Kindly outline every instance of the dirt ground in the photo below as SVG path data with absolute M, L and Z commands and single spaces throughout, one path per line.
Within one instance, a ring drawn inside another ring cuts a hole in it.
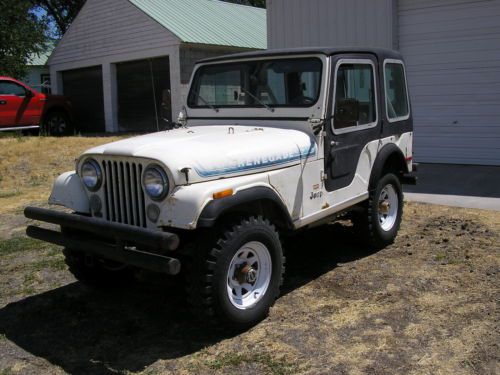
M 250 330 L 238 333 L 207 325 L 193 319 L 183 299 L 182 287 L 176 280 L 144 274 L 136 284 L 126 290 L 94 291 L 78 283 L 66 270 L 60 248 L 28 239 L 22 233 L 27 221 L 21 215 L 23 206 L 30 203 L 43 204 L 46 192 L 19 183 L 21 194 L 0 198 L 0 331 L 0 374 L 136 374 L 237 374 L 494 374 L 499 373 L 500 213 L 411 203 L 406 204 L 402 228 L 394 244 L 376 253 L 358 243 L 348 222 L 338 222 L 286 239 L 287 271 L 283 294 L 277 301 L 268 318 Z M 69 158 L 47 153 L 46 165 L 57 164 L 61 172 L 73 162 Z M 56 171 L 47 167 L 43 173 L 51 177 Z M 0 193 L 14 185 L 7 187 L 0 181 Z M 4 148 L 0 148 L 0 161 L 4 155 Z M 15 182 L 16 176 L 3 179 Z M 0 164 L 0 176 L 5 173 Z

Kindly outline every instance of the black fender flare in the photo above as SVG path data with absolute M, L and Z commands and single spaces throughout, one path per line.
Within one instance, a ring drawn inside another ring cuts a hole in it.
M 394 163 L 391 167 L 397 168 L 403 174 L 409 173 L 408 167 L 403 153 L 400 148 L 393 143 L 390 143 L 382 147 L 382 148 L 378 153 L 371 171 L 369 183 L 369 190 L 374 189 L 376 185 L 378 180 L 381 178 L 388 161 L 391 159 L 391 164 Z
M 197 227 L 213 227 L 219 217 L 233 208 L 246 204 L 267 202 L 268 204 L 270 202 L 276 206 L 279 210 L 278 214 L 283 218 L 287 227 L 293 228 L 293 221 L 289 213 L 287 208 L 277 193 L 269 187 L 257 186 L 238 191 L 236 194 L 220 199 L 215 199 L 206 204 L 199 217 L 197 223 Z

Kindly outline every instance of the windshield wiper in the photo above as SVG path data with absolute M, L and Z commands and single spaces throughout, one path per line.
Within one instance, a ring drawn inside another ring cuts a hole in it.
M 247 90 L 243 88 L 241 88 L 242 91 L 250 96 L 260 104 L 266 108 L 268 110 L 272 112 L 274 112 L 274 108 L 271 107 L 266 104 L 251 93 Z
M 213 105 L 211 104 L 199 94 L 195 94 L 196 98 L 200 99 L 203 103 L 212 109 L 216 112 L 218 113 L 219 111 L 219 109 Z

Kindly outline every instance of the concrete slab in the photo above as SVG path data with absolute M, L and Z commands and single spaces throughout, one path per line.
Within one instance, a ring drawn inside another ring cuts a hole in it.
M 450 195 L 438 194 L 407 193 L 406 193 L 403 194 L 406 201 L 428 203 L 435 204 L 458 207 L 482 209 L 489 210 L 500 211 L 500 198 L 479 197 L 469 196 Z

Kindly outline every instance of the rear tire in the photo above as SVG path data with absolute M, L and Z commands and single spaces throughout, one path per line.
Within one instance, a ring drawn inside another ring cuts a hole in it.
M 62 136 L 69 135 L 73 133 L 73 128 L 69 118 L 63 111 L 54 110 L 48 113 L 45 117 L 43 121 L 42 128 L 43 133 L 47 135 L 54 136 Z
M 193 254 L 193 260 L 187 273 L 188 296 L 195 313 L 206 321 L 207 319 L 228 325 L 234 328 L 243 329 L 254 325 L 266 317 L 275 300 L 279 295 L 284 273 L 284 256 L 279 236 L 274 226 L 267 220 L 259 216 L 241 219 L 234 221 L 213 240 L 212 245 L 204 246 L 205 250 Z
M 357 214 L 353 218 L 353 224 L 356 231 L 367 244 L 378 249 L 393 243 L 397 235 L 401 222 L 403 210 L 403 195 L 400 181 L 396 175 L 388 173 L 379 180 L 374 190 L 370 192 L 369 199 L 364 204 L 363 211 Z
M 101 259 L 90 256 L 82 252 L 72 249 L 66 248 L 62 251 L 65 257 L 65 261 L 70 271 L 77 280 L 90 287 L 97 289 L 105 289 L 119 287 L 128 285 L 135 279 L 132 270 L 128 267 L 114 262 Z

